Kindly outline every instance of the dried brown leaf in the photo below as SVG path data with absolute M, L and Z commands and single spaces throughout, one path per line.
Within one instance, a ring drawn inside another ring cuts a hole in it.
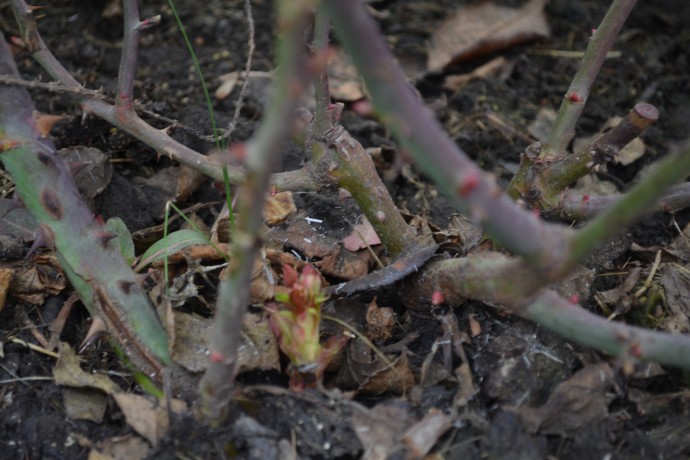
M 550 32 L 544 11 L 545 0 L 531 0 L 519 9 L 509 8 L 488 2 L 460 7 L 436 29 L 432 36 L 428 54 L 427 67 L 429 71 L 437 71 L 451 63 L 466 60 L 540 38 L 548 37 Z
M 364 98 L 365 96 L 361 80 L 357 71 L 348 55 L 343 50 L 334 49 L 329 54 L 328 77 L 329 89 L 332 97 L 336 100 L 348 102 L 353 102 Z
M 605 419 L 608 415 L 608 405 L 612 398 L 608 393 L 611 388 L 615 386 L 613 371 L 607 363 L 600 363 L 584 367 L 567 380 L 557 385 L 545 404 L 538 408 L 521 407 L 517 410 L 529 431 L 533 433 L 539 432 L 543 434 L 557 434 L 565 436 L 571 435 L 587 425 L 593 425 Z
M 438 440 L 452 425 L 451 419 L 437 408 L 432 408 L 424 417 L 424 418 L 409 428 L 403 437 L 403 442 L 407 447 L 415 458 L 422 458 L 431 450 Z
M 71 388 L 62 388 L 63 404 L 67 418 L 74 420 L 85 420 L 97 423 L 102 422 L 108 403 L 108 399 L 106 395 L 99 391 L 82 388 L 77 389 Z
M 349 250 L 354 252 L 364 248 L 378 244 L 382 243 L 381 242 L 373 227 L 367 218 L 363 215 L 359 224 L 355 225 L 351 234 L 346 237 L 342 240 L 344 247 Z
M 353 407 L 352 423 L 354 431 L 362 444 L 365 452 L 362 458 L 366 460 L 384 460 L 396 457 L 392 454 L 399 453 L 403 445 L 399 442 L 403 434 L 414 420 L 412 416 L 404 406 L 390 401 L 379 404 L 371 409 L 366 408 L 358 405 Z
M 169 426 L 169 420 L 167 408 L 158 401 L 146 396 L 126 393 L 115 393 L 113 397 L 124 414 L 128 425 L 145 438 L 155 447 L 167 431 Z M 180 414 L 186 410 L 186 404 L 183 400 L 171 399 L 172 412 Z
M 88 460 L 142 460 L 147 458 L 151 446 L 142 438 L 136 435 L 126 435 L 124 436 L 116 436 L 99 442 L 89 453 Z
M 0 312 L 3 310 L 5 303 L 10 284 L 13 277 L 14 270 L 11 268 L 0 268 Z
M 392 335 L 393 329 L 397 321 L 395 313 L 392 308 L 386 307 L 379 307 L 376 302 L 376 298 L 374 298 L 368 306 L 366 314 L 367 330 L 367 336 L 372 341 L 388 340 Z
M 267 198 L 264 205 L 263 216 L 267 225 L 275 225 L 284 222 L 287 217 L 294 213 L 297 209 L 293 200 L 292 193 L 288 191 L 289 192 L 281 192 Z
M 86 372 L 81 369 L 78 356 L 74 352 L 69 345 L 63 343 L 60 348 L 59 357 L 54 369 L 53 370 L 53 376 L 57 384 L 77 388 L 88 388 L 100 390 L 108 394 L 112 394 L 119 391 L 119 387 L 107 376 L 102 374 L 92 374 Z

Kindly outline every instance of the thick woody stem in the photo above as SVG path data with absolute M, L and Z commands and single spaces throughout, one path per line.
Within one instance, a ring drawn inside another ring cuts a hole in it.
M 309 76 L 302 50 L 302 37 L 305 27 L 306 12 L 302 2 L 287 0 L 279 2 L 279 24 L 282 30 L 277 47 L 278 62 L 270 107 L 257 133 L 247 146 L 246 179 L 239 192 L 237 225 L 233 233 L 232 252 L 233 256 L 219 290 L 216 318 L 210 345 L 210 359 L 209 366 L 201 381 L 199 390 L 201 398 L 200 411 L 211 423 L 216 424 L 225 419 L 227 406 L 232 396 L 238 356 L 242 318 L 250 301 L 249 290 L 254 264 L 261 242 L 259 234 L 262 218 L 263 202 L 269 186 L 270 172 L 280 157 L 282 144 L 289 134 L 297 103 L 307 84 Z
M 532 207 L 550 215 L 559 213 L 563 195 L 571 184 L 614 159 L 615 155 L 629 143 L 641 135 L 646 128 L 658 120 L 659 113 L 655 107 L 646 103 L 638 103 L 620 123 L 602 135 L 584 149 L 572 155 L 564 155 L 548 160 L 540 160 L 539 153 L 543 147 L 539 145 L 531 146 L 521 157 L 521 166 L 508 187 L 508 191 L 515 199 L 520 198 Z
M 544 222 L 531 213 L 520 208 L 500 190 L 495 181 L 487 177 L 447 135 L 428 109 L 424 107 L 411 89 L 372 19 L 365 10 L 361 1 L 325 0 L 323 4 L 329 12 L 336 31 L 369 89 L 374 107 L 383 121 L 390 129 L 400 143 L 402 148 L 414 158 L 417 165 L 437 183 L 439 187 L 461 211 L 469 215 L 475 223 L 482 225 L 498 242 L 515 253 L 522 255 L 536 265 L 548 269 L 559 264 L 569 231 L 565 228 Z

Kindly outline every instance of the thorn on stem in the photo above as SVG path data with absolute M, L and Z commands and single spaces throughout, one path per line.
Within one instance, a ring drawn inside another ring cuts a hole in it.
M 566 94 L 566 98 L 571 102 L 576 103 L 582 103 L 584 102 L 582 96 L 577 93 L 573 92 Z
M 130 295 L 131 289 L 132 286 L 136 284 L 135 282 L 127 280 L 121 280 L 118 282 L 118 286 L 123 293 L 127 295 Z
M 140 32 L 160 24 L 161 20 L 161 15 L 158 15 L 145 19 L 141 21 L 136 25 L 135 30 L 139 31 Z
M 105 248 L 107 248 L 108 243 L 113 239 L 118 237 L 119 236 L 115 233 L 107 231 L 96 232 L 96 237 L 100 242 L 101 245 Z
M 225 360 L 225 356 L 221 353 L 217 351 L 211 351 L 209 355 L 209 359 L 211 363 L 218 364 L 222 364 Z
M 475 169 L 471 169 L 464 174 L 461 178 L 458 188 L 458 193 L 460 197 L 465 198 L 477 188 L 479 184 L 480 176 L 479 171 Z
M 639 344 L 635 344 L 631 346 L 630 351 L 631 355 L 637 358 L 640 358 L 642 355 L 642 349 L 640 345 Z
M 41 203 L 44 208 L 52 218 L 56 220 L 60 220 L 63 216 L 63 209 L 61 204 L 60 199 L 56 192 L 50 188 L 44 188 L 41 193 L 40 198 Z

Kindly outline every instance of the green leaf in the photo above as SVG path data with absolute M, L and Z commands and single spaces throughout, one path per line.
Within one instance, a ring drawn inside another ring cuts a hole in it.
M 151 263 L 161 260 L 186 248 L 191 246 L 209 244 L 209 240 L 205 235 L 198 231 L 190 229 L 186 229 L 170 233 L 167 237 L 160 240 L 155 243 L 143 254 L 139 263 L 135 268 L 135 271 L 138 272 Z
M 126 261 L 128 265 L 132 266 L 136 259 L 134 242 L 131 233 L 122 219 L 118 217 L 110 218 L 106 223 L 106 228 L 110 231 L 117 234 L 117 241 L 120 252 Z

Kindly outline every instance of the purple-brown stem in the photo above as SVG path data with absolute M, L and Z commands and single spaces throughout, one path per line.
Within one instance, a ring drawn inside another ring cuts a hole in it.
M 74 98 L 86 113 L 94 114 L 135 137 L 158 152 L 192 168 L 217 181 L 224 181 L 221 167 L 218 163 L 178 142 L 168 135 L 166 131 L 154 128 L 143 121 L 134 113 L 126 117 L 119 117 L 114 106 L 90 94 L 80 91 L 81 85 L 62 65 L 48 49 L 40 36 L 30 9 L 23 0 L 11 0 L 12 7 L 23 34 L 23 44 L 41 66 L 61 85 L 74 90 Z M 314 181 L 306 168 L 273 175 L 270 181 L 277 191 L 290 190 L 317 190 L 321 186 Z M 245 175 L 244 168 L 227 166 L 228 176 L 230 183 L 239 184 L 243 182 Z
M 279 21 L 281 32 L 276 53 L 278 57 L 271 104 L 255 136 L 247 145 L 246 178 L 239 191 L 237 224 L 232 236 L 232 258 L 220 285 L 216 317 L 210 344 L 210 363 L 199 385 L 201 413 L 213 424 L 219 423 L 225 418 L 227 407 L 232 395 L 237 364 L 242 318 L 250 301 L 248 289 L 261 242 L 260 232 L 263 204 L 269 185 L 270 173 L 280 157 L 282 144 L 288 136 L 297 104 L 309 80 L 305 56 L 302 52 L 302 35 L 305 29 L 306 15 L 304 2 L 279 2 Z

